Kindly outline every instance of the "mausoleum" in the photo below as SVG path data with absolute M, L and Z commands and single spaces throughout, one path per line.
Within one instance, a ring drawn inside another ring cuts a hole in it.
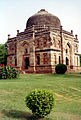
M 78 52 L 79 42 L 76 34 L 74 37 L 72 29 L 71 32 L 69 32 L 63 29 L 60 19 L 56 16 L 51 14 L 44 9 L 42 9 L 30 17 L 27 21 L 25 30 L 23 32 L 19 32 L 19 30 L 17 30 L 17 34 L 16 37 L 11 38 L 10 35 L 8 35 L 7 48 L 8 53 L 7 62 L 8 65 L 13 64 L 21 71 L 23 71 L 27 73 L 54 73 L 55 71 L 55 66 L 60 63 L 66 64 L 69 72 L 75 72 L 80 70 L 80 57 Z

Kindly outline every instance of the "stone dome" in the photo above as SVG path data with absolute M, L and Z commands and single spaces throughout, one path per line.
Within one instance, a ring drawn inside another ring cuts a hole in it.
M 42 9 L 28 19 L 26 26 L 26 28 L 31 26 L 34 25 L 38 25 L 45 26 L 43 25 L 48 26 L 54 26 L 54 28 L 60 28 L 61 24 L 61 23 L 58 17 L 53 15 L 49 13 L 44 9 Z

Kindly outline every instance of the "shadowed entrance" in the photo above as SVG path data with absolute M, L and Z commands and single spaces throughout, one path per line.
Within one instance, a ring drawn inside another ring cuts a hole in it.
M 30 58 L 26 57 L 25 62 L 25 69 L 28 69 L 29 64 L 30 65 L 29 59 Z
M 69 65 L 69 60 L 66 56 L 66 65 Z

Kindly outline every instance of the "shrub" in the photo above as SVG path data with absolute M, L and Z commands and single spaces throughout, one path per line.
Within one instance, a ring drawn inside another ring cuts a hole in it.
M 19 74 L 19 72 L 12 66 L 6 66 L 2 65 L 4 66 L 0 66 L 0 79 L 5 79 L 9 78 L 9 79 L 13 78 L 17 78 Z
M 2 75 L 3 69 L 4 68 L 0 67 L 0 79 L 2 79 Z
M 43 89 L 39 90 L 41 89 L 36 90 L 38 89 L 31 91 L 26 97 L 25 103 L 26 101 L 26 105 L 31 111 L 32 109 L 32 113 L 37 116 L 42 118 L 51 112 L 51 111 L 54 106 L 54 98 L 53 93 L 48 91 L 49 90 L 41 90 Z
M 64 64 L 57 64 L 55 68 L 56 73 L 59 74 L 64 74 L 67 70 L 67 66 Z
M 12 67 L 8 66 L 6 68 L 7 74 L 7 78 L 11 78 L 9 79 L 14 78 L 18 78 L 16 77 L 20 74 L 19 73 L 15 68 L 11 66 Z

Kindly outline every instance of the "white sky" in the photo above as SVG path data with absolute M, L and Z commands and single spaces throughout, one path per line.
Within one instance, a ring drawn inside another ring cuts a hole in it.
M 6 36 L 9 34 L 12 36 L 10 37 L 15 37 L 18 29 L 20 30 L 20 32 L 24 31 L 24 30 L 26 27 L 26 23 L 28 18 L 37 12 L 41 9 L 45 9 L 50 13 L 54 14 L 55 15 L 61 20 L 61 25 L 62 23 L 63 29 L 64 29 L 70 32 L 72 30 L 74 31 L 74 35 L 76 34 L 78 35 L 79 45 L 79 53 L 81 53 L 81 0 L 0 0 L 0 44 L 6 42 L 8 37 Z

